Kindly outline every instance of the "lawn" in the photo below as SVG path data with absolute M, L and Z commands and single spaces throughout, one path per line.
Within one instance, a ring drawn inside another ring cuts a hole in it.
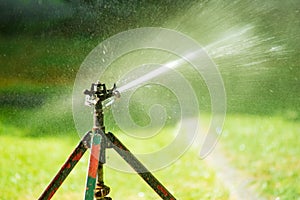
M 299 121 L 288 120 L 278 116 L 269 117 L 271 116 L 264 117 L 241 115 L 229 115 L 227 117 L 221 140 L 221 145 L 226 155 L 231 161 L 232 165 L 241 170 L 249 177 L 252 179 L 251 183 L 257 190 L 261 194 L 269 199 L 274 199 L 279 197 L 281 199 L 300 199 L 300 162 L 299 158 L 300 152 L 300 125 Z
M 1 143 L 0 150 L 2 158 L 0 161 L 0 170 L 1 200 L 18 199 L 37 199 L 69 154 L 71 150 L 75 147 L 79 139 L 76 134 L 65 136 L 30 137 L 16 136 L 24 134 L 22 131 L 13 127 L 8 127 L 2 124 L 1 127 L 0 139 Z M 223 186 L 221 181 L 217 179 L 214 171 L 208 168 L 205 162 L 199 159 L 197 150 L 192 148 L 177 161 L 172 165 L 154 173 L 157 178 L 179 199 L 228 199 L 228 191 Z M 117 171 L 106 167 L 105 172 L 106 183 L 111 187 L 110 196 L 114 199 L 160 199 L 144 182 L 138 175 Z M 53 199 L 82 199 L 84 193 L 88 156 L 87 152 L 55 195 Z M 141 144 L 136 146 L 140 149 Z
M 259 195 L 271 199 L 299 199 L 300 193 L 299 173 L 300 163 L 299 159 L 300 151 L 300 141 L 299 134 L 300 126 L 299 121 L 289 121 L 280 117 L 269 117 L 241 115 L 227 115 L 222 137 L 219 144 L 232 166 L 244 173 L 247 180 L 251 180 L 250 186 L 255 188 Z M 0 199 L 35 199 L 39 196 L 71 151 L 76 145 L 79 138 L 75 133 L 64 136 L 27 137 L 21 128 L 1 124 L 0 133 L 1 145 L 0 150 L 2 158 L 0 162 L 0 183 L 2 193 Z M 199 149 L 193 147 L 172 165 L 154 173 L 157 178 L 179 199 L 229 199 L 229 193 L 217 176 L 215 171 L 207 166 L 206 162 L 198 157 Z M 158 199 L 160 198 L 148 187 L 138 175 L 118 171 L 106 167 L 105 172 L 106 183 L 112 188 L 110 196 L 116 199 Z M 54 197 L 54 199 L 82 199 L 86 176 L 88 153 L 86 153 Z M 135 152 L 143 151 L 143 145 L 135 145 L 124 137 L 120 138 Z

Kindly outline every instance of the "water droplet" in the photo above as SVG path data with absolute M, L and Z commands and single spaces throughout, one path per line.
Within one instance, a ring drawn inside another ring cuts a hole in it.
M 219 136 L 222 132 L 222 128 L 218 127 L 216 128 L 216 132 Z
M 245 144 L 241 144 L 239 147 L 239 148 L 240 151 L 244 151 L 246 149 L 246 145 Z
M 10 182 L 17 183 L 20 178 L 21 178 L 20 174 L 16 173 L 13 177 L 12 176 L 10 180 L 12 181 Z
M 273 52 L 280 51 L 284 48 L 281 46 L 276 46 L 271 48 L 270 47 L 270 52 Z
M 142 192 L 139 192 L 138 195 L 138 196 L 142 198 L 146 195 Z
M 263 189 L 267 188 L 268 184 L 269 183 L 265 182 L 262 184 L 262 187 Z

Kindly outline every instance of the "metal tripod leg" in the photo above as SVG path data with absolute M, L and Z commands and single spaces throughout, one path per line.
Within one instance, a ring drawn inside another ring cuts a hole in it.
M 100 149 L 101 148 L 100 143 L 102 139 L 101 135 L 98 132 L 97 134 L 98 130 L 93 130 L 92 139 L 91 151 L 90 156 L 89 164 L 87 181 L 86 181 L 85 200 L 93 200 L 94 198 L 94 191 L 96 183 L 97 173 L 98 165 L 99 161 Z
M 89 132 L 87 132 L 78 145 L 71 154 L 60 170 L 39 198 L 39 200 L 50 200 L 51 198 L 55 193 L 69 174 L 78 162 L 89 147 L 90 144 L 91 132 L 90 130 Z
M 105 197 L 109 194 L 110 191 L 110 188 L 104 184 L 103 177 L 103 164 L 101 163 L 99 163 L 98 168 L 98 178 L 97 185 L 95 191 L 95 196 L 96 200 L 109 200 L 113 199 L 109 197 Z
M 113 199 L 109 197 L 105 197 L 109 194 L 110 191 L 110 188 L 104 184 L 103 167 L 103 166 L 106 162 L 106 156 L 107 140 L 104 132 L 105 130 L 103 126 L 102 129 L 100 131 L 100 135 L 102 136 L 100 153 L 99 160 L 99 162 L 97 174 L 97 183 L 95 191 L 95 196 L 96 200 L 110 200 Z
M 91 151 L 89 165 L 88 175 L 86 184 L 85 199 L 86 200 L 93 200 L 95 194 L 96 199 L 99 200 L 111 200 L 111 198 L 109 197 L 104 197 L 109 194 L 110 188 L 104 185 L 103 176 L 103 165 L 105 162 L 105 154 L 106 144 L 105 139 L 103 133 L 100 129 L 97 128 L 93 130 L 92 141 Z M 96 188 L 95 190 L 96 183 L 96 179 L 98 179 Z
M 143 164 L 125 147 L 113 134 L 109 132 L 108 134 L 105 134 L 112 144 L 112 148 L 117 151 L 120 156 L 135 170 L 146 182 L 162 199 L 167 200 L 175 200 L 175 197 L 159 182 Z

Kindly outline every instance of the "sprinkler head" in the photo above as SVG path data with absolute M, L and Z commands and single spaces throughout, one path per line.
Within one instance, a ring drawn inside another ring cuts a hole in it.
M 92 83 L 91 85 L 91 89 L 89 90 L 86 89 L 83 93 L 86 95 L 85 105 L 89 106 L 93 106 L 97 104 L 99 101 L 101 102 L 112 97 L 116 97 L 116 99 L 120 98 L 120 94 L 118 90 L 116 90 L 116 84 L 114 84 L 113 88 L 108 90 L 106 89 L 106 85 L 101 83 L 100 82 L 100 81 L 95 82 L 97 83 Z

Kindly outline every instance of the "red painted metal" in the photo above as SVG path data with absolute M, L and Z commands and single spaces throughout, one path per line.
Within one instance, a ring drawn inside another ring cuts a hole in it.
M 88 132 L 83 138 L 78 145 L 71 154 L 60 170 L 39 198 L 39 200 L 50 200 L 55 193 L 69 174 L 74 167 L 75 166 L 86 151 L 89 145 L 90 141 L 90 133 L 92 132 Z
M 88 175 L 86 183 L 85 198 L 85 200 L 93 200 L 94 198 L 94 191 L 96 186 L 96 182 L 98 167 L 100 151 L 101 135 L 97 132 L 100 130 L 94 130 L 93 133 L 93 135 L 91 151 L 89 163 Z

